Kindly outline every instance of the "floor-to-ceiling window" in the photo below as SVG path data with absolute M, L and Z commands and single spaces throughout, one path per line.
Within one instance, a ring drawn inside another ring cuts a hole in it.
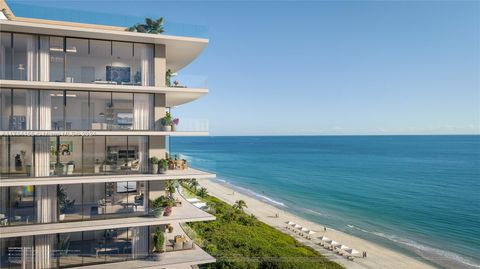
M 112 62 L 111 66 L 107 67 L 107 74 L 110 78 L 111 81 L 115 82 L 120 85 L 133 85 L 140 84 L 135 82 L 134 77 L 132 73 L 133 55 L 133 43 L 127 42 L 117 42 L 113 41 L 112 44 Z
M 112 102 L 111 97 L 111 93 L 107 92 L 90 92 L 90 117 L 92 121 L 91 126 L 91 130 L 108 130 L 110 125 L 112 124 L 114 119 Z
M 58 37 L 50 36 L 49 41 L 50 48 L 49 49 L 50 67 L 49 65 L 50 73 L 50 81 L 55 82 L 65 82 L 65 58 L 64 37 Z
M 7 269 L 34 269 L 35 260 L 34 241 L 33 236 L 26 236 L 24 237 L 17 237 L 0 239 L 0 267 Z
M 9 160 L 10 162 L 9 155 L 9 137 L 3 136 L 1 137 L 0 138 L 0 179 L 5 178 L 9 176 Z
M 118 84 L 114 81 L 112 81 L 113 77 L 111 76 L 112 50 L 112 44 L 110 41 L 96 40 L 89 40 L 90 44 L 90 57 L 86 59 L 88 59 L 89 64 L 83 68 L 88 68 L 93 74 L 93 81 L 91 76 L 86 82 L 91 81 L 90 83 L 105 84 Z
M 38 80 L 38 54 L 38 40 L 36 35 L 20 34 L 15 33 L 13 36 L 13 59 L 12 78 L 15 80 L 22 80 L 33 81 Z
M 9 130 L 10 121 L 12 109 L 11 105 L 12 99 L 11 101 L 12 94 L 11 96 L 12 92 L 11 89 L 0 89 L 0 130 Z
M 6 137 L 2 139 L 3 149 L 6 150 L 8 157 L 3 162 L 7 167 L 4 166 L 3 170 L 5 171 L 4 177 L 28 177 L 33 176 L 33 137 Z
M 22 186 L 18 187 L 0 187 L 0 226 L 6 226 L 19 225 L 32 224 L 36 223 L 35 201 L 35 197 L 34 186 Z
M 140 93 L 106 92 L 84 91 L 38 90 L 14 89 L 0 88 L 0 130 L 22 131 L 27 130 L 149 130 L 153 125 L 154 114 L 153 95 Z
M 84 172 L 87 174 L 104 174 L 104 167 L 106 159 L 106 155 L 105 136 L 87 136 L 83 138 L 83 151 L 84 153 L 83 158 L 83 162 Z
M 70 253 L 70 255 L 59 255 L 59 262 L 58 264 L 60 268 L 79 266 L 83 266 L 93 264 L 115 262 L 130 260 L 134 259 L 134 253 L 137 249 L 132 248 L 132 240 L 134 240 L 134 232 L 136 228 L 119 228 L 117 229 L 112 229 L 59 234 L 57 247 L 60 253 L 65 252 Z
M 64 92 L 62 91 L 50 91 L 51 105 L 51 130 L 65 130 L 64 121 Z
M 7 79 L 37 81 L 35 80 L 58 82 L 107 84 L 153 86 L 154 77 L 154 46 L 150 44 L 89 39 L 52 36 L 43 36 L 15 33 L 1 32 L 0 41 L 0 79 Z M 47 72 L 42 75 L 42 71 Z
M 38 147 L 36 157 L 38 161 L 45 160 L 45 164 L 49 163 L 49 167 L 43 167 L 37 171 L 43 171 L 39 176 L 75 176 L 99 174 L 105 175 L 114 174 L 129 174 L 146 173 L 148 165 L 148 137 L 143 136 L 54 136 L 42 142 L 40 137 L 28 137 L 13 136 L 0 138 L 0 168 L 1 178 L 22 177 L 29 177 L 34 176 L 34 151 L 33 142 Z M 40 146 L 46 146 L 44 152 L 40 152 Z
M 132 129 L 133 125 L 133 93 L 120 93 L 114 92 L 112 95 L 112 111 L 113 121 L 110 129 L 115 130 L 128 130 Z
M 9 33 L 4 32 L 0 33 L 0 79 L 12 79 L 13 54 L 12 49 L 12 34 L 10 33 Z
M 65 118 L 67 130 L 88 130 L 92 127 L 90 126 L 89 107 L 89 92 L 81 91 L 67 91 L 65 95 L 66 97 L 66 107 L 69 108 L 65 110 Z
M 90 265 L 123 261 L 137 259 L 148 253 L 148 249 L 143 249 L 139 246 L 144 245 L 148 245 L 148 238 L 139 238 L 138 228 L 117 228 L 112 229 L 89 231 L 56 234 L 50 235 L 52 239 L 52 244 L 51 248 L 36 248 L 40 243 L 35 240 L 34 236 L 8 238 L 0 239 L 0 267 L 11 269 L 31 269 L 35 268 L 35 258 L 48 259 L 49 268 L 65 268 Z

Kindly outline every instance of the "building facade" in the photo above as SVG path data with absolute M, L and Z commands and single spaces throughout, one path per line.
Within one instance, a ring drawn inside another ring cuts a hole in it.
M 169 216 L 153 215 L 152 201 L 166 195 L 165 186 L 168 180 L 192 178 L 211 178 L 215 175 L 188 167 L 186 160 L 170 160 L 169 170 L 160 174 L 148 160 L 153 157 L 165 159 L 169 154 L 168 140 L 169 136 L 185 136 L 208 135 L 207 124 L 193 122 L 188 126 L 163 127 L 162 120 L 172 108 L 195 100 L 209 93 L 206 87 L 190 88 L 177 82 L 173 85 L 169 81 L 169 74 L 178 72 L 196 58 L 208 44 L 208 39 L 129 32 L 125 28 L 16 17 L 2 0 L 3 13 L 0 22 L 0 268 L 110 268 L 114 262 L 123 268 L 177 268 L 212 262 L 213 258 L 196 245 L 186 236 L 181 224 L 187 222 L 214 220 L 213 216 L 186 201 L 180 193 L 175 193 L 176 205 Z M 173 232 L 167 234 L 166 253 L 159 259 L 153 259 L 153 234 L 158 227 L 164 231 L 167 225 L 173 227 Z

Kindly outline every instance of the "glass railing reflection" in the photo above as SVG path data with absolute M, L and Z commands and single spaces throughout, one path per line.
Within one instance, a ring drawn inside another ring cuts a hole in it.
M 76 9 L 75 10 L 71 9 L 51 7 L 42 7 L 23 3 L 11 2 L 9 6 L 16 17 L 22 17 L 43 19 L 73 22 L 81 23 L 123 27 L 127 28 L 137 23 L 144 23 L 145 17 L 126 15 L 122 14 L 118 15 L 109 13 L 93 12 Z M 194 37 L 207 38 L 207 27 L 203 26 L 173 22 L 165 19 L 164 26 L 164 30 L 163 34 L 168 35 L 173 35 Z M 164 14 L 159 13 L 158 16 L 162 16 Z
M 173 73 L 170 79 L 170 81 L 167 81 L 167 86 L 175 88 L 197 88 L 204 89 L 208 88 L 208 81 L 206 76 L 196 75 L 192 75 Z

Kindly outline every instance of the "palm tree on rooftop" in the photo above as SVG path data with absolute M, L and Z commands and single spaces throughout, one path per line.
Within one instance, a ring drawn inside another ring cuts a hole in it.
M 159 18 L 155 20 L 150 18 L 145 18 L 145 22 L 144 24 L 140 24 L 138 23 L 126 29 L 129 31 L 143 33 L 160 34 L 164 32 L 164 19 L 163 17 L 159 17 Z
M 238 210 L 243 211 L 243 209 L 249 207 L 245 204 L 247 203 L 243 200 L 237 200 L 233 206 L 233 208 L 237 209 Z

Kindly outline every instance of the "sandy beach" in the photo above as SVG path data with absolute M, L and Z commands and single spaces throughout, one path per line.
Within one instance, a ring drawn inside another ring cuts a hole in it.
M 284 211 L 272 205 L 235 191 L 227 186 L 211 180 L 199 180 L 200 185 L 207 188 L 209 194 L 217 197 L 232 205 L 237 200 L 244 200 L 248 206 L 245 210 L 248 214 L 253 214 L 260 220 L 290 235 L 296 235 L 288 232 L 285 228 L 287 221 L 292 221 L 317 232 L 316 236 L 324 235 L 336 241 L 349 246 L 361 252 L 366 250 L 367 254 L 367 258 L 357 258 L 352 262 L 341 256 L 314 244 L 310 241 L 297 236 L 295 238 L 307 245 L 311 246 L 330 259 L 348 268 L 407 268 L 411 269 L 422 268 L 436 268 L 401 253 L 389 249 L 379 245 L 333 229 L 328 227 L 325 233 L 323 225 L 309 221 Z M 278 213 L 278 217 L 274 216 Z

